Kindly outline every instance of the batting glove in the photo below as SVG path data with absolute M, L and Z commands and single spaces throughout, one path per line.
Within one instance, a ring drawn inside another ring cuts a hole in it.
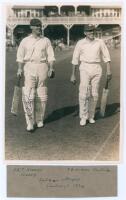
M 108 74 L 107 76 L 107 80 L 110 81 L 112 78 L 112 74 Z
M 21 76 L 20 77 L 22 76 L 22 71 L 23 73 L 22 69 L 18 69 L 17 73 L 17 77 Z
M 54 78 L 55 77 L 55 73 L 54 69 L 50 69 L 48 72 L 48 77 L 50 78 Z
M 76 79 L 74 75 L 72 75 L 70 79 L 70 83 L 71 81 L 75 86 L 76 82 Z

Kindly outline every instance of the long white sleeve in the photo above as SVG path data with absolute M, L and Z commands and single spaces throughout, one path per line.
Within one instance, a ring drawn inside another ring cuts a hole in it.
M 48 62 L 55 61 L 54 53 L 53 48 L 49 39 L 47 39 L 47 46 L 46 44 L 47 56 Z
M 25 52 L 25 45 L 24 47 L 25 42 L 26 41 L 22 40 L 18 48 L 17 53 L 17 57 L 16 61 L 22 63 L 24 62 Z
M 78 65 L 80 60 L 80 42 L 78 42 L 75 47 L 73 54 L 72 63 L 74 65 Z
M 104 62 L 108 62 L 111 61 L 109 52 L 107 47 L 103 40 L 100 40 L 101 44 L 102 58 Z

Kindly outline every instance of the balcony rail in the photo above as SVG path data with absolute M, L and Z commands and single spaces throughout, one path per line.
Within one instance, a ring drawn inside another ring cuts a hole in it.
M 88 16 L 90 17 L 84 16 L 78 16 L 74 17 L 39 17 L 41 18 L 37 17 L 37 18 L 41 20 L 43 24 L 51 25 L 62 24 L 88 24 L 86 23 L 93 24 L 121 24 L 121 17 L 96 17 Z M 14 25 L 18 25 L 21 24 L 19 25 L 25 24 L 25 25 L 29 24 L 30 20 L 34 17 L 19 17 L 21 18 L 17 17 L 10 17 L 8 18 L 7 19 L 7 24 L 11 25 L 16 24 Z

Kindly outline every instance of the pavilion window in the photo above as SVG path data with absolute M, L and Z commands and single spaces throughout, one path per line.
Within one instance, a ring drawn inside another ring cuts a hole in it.
M 30 11 L 27 11 L 27 17 L 30 17 Z

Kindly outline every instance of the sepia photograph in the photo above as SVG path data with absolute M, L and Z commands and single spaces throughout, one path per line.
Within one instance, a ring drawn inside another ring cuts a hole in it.
M 70 3 L 44 4 L 18 4 L 6 6 L 6 26 L 5 85 L 5 160 L 49 161 L 64 161 L 96 162 L 119 162 L 121 153 L 120 146 L 121 142 L 120 121 L 120 101 L 121 97 L 120 93 L 121 73 L 121 54 L 122 48 L 121 44 L 122 22 L 122 4 L 95 4 L 79 2 L 75 4 Z

